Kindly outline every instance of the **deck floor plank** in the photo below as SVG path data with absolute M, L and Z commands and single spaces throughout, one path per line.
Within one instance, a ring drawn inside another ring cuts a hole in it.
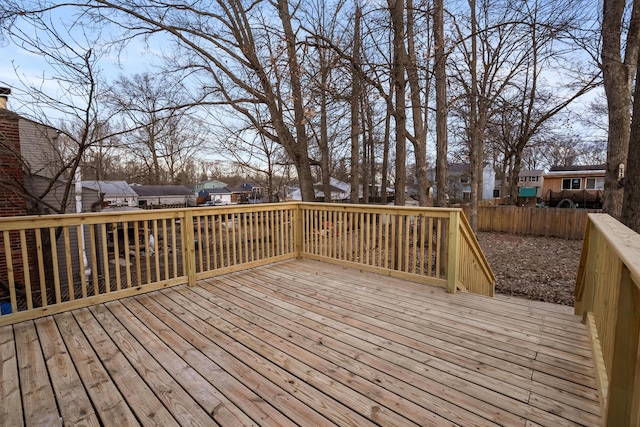
M 99 426 L 99 422 L 86 391 L 71 359 L 57 327 L 52 317 L 45 317 L 35 321 L 41 346 L 61 414 L 61 418 L 65 426 L 83 425 L 88 426 Z
M 451 359 L 452 355 L 448 355 L 441 350 L 446 347 L 441 345 L 441 349 L 429 350 L 425 343 L 431 339 L 422 342 L 415 331 L 404 331 L 387 323 L 383 323 L 387 329 L 382 329 L 380 322 L 373 318 L 365 318 L 356 311 L 338 308 L 339 299 L 335 299 L 331 305 L 329 302 L 311 299 L 320 297 L 315 288 L 306 287 L 314 297 L 304 295 L 305 284 L 293 291 L 285 289 L 291 287 L 291 281 L 283 280 L 284 276 L 289 273 L 279 272 L 273 280 L 268 279 L 270 275 L 275 274 L 276 269 L 272 269 L 261 275 L 261 288 L 271 288 L 271 296 L 284 299 L 293 304 L 298 304 L 305 310 L 314 311 L 322 315 L 333 316 L 334 321 L 339 321 L 356 328 L 354 334 L 360 331 L 365 331 L 382 336 L 397 343 L 403 343 L 412 349 L 409 351 L 423 350 L 435 358 L 444 360 Z M 521 384 L 525 386 L 525 390 L 532 390 L 547 394 L 551 393 L 555 395 L 563 393 L 550 388 L 542 384 L 533 383 L 528 379 L 518 378 L 501 371 L 500 367 L 502 362 L 498 359 L 491 362 L 486 361 L 484 366 L 479 365 L 475 368 L 486 372 L 489 378 L 485 377 L 483 384 L 490 389 L 492 383 L 499 391 L 501 384 L 504 391 L 504 383 Z M 556 417 L 552 413 L 540 412 L 535 416 L 543 418 L 547 425 L 572 425 L 572 422 Z M 572 404 L 579 406 L 586 404 L 596 408 L 598 402 L 591 402 L 575 397 L 569 393 L 564 394 L 563 399 L 569 411 Z M 465 361 L 457 361 L 458 366 L 465 366 Z M 345 326 L 336 325 L 336 329 L 345 329 Z M 458 372 L 464 372 L 464 369 L 457 368 Z M 500 379 L 494 383 L 491 378 Z M 324 307 L 326 311 L 320 311 L 320 307 Z M 253 272 L 249 275 L 256 275 L 258 272 Z M 429 334 L 425 329 L 424 333 Z M 431 359 L 428 363 L 433 363 Z
M 429 401 L 432 405 L 432 413 L 424 411 L 419 405 L 426 397 L 425 393 L 413 384 L 398 380 L 385 372 L 374 369 L 350 358 L 336 354 L 328 354 L 328 348 L 322 343 L 311 340 L 308 336 L 295 341 L 293 332 L 266 318 L 253 317 L 250 313 L 227 305 L 216 298 L 216 304 L 233 309 L 233 313 L 224 317 L 232 324 L 244 327 L 247 332 L 265 341 L 278 343 L 278 347 L 333 379 L 340 382 L 354 391 L 378 399 L 378 403 L 389 402 L 392 397 L 389 392 L 396 393 L 404 398 L 396 407 L 398 411 L 411 415 L 415 423 L 429 422 L 435 425 L 448 424 L 445 419 L 455 422 L 464 423 L 481 422 L 487 426 L 491 425 L 488 420 L 479 418 L 458 407 L 454 407 L 436 396 L 430 396 Z M 336 385 L 329 382 L 330 387 L 318 385 L 323 391 L 335 393 Z M 194 297 L 206 308 L 206 294 Z M 266 329 L 252 327 L 255 320 L 267 325 Z M 286 369 L 291 369 L 290 362 Z M 225 313 L 230 313 L 229 308 Z M 248 319 L 241 315 L 247 315 Z
M 531 364 L 534 358 L 544 350 L 541 345 L 535 346 L 512 337 L 506 337 L 500 333 L 500 323 L 495 323 L 495 332 L 491 332 L 486 328 L 454 321 L 461 316 L 449 316 L 450 321 L 446 321 L 447 317 L 440 312 L 433 314 L 429 308 L 422 310 L 414 310 L 404 304 L 395 306 L 391 303 L 386 303 L 389 299 L 385 293 L 383 299 L 371 296 L 371 292 L 359 293 L 351 293 L 342 291 L 334 286 L 322 293 L 322 284 L 314 287 L 314 296 L 318 298 L 324 295 L 323 301 L 331 303 L 330 297 L 340 294 L 345 297 L 336 300 L 336 305 L 342 301 L 349 305 L 342 304 L 342 308 L 351 309 L 355 306 L 362 307 L 360 312 L 397 325 L 418 331 L 425 331 L 431 337 L 471 348 L 480 344 L 486 353 L 520 364 Z M 565 361 L 576 358 L 584 366 L 584 358 L 586 354 L 582 349 L 570 346 L 563 351 L 556 351 L 552 352 Z M 290 289 L 300 290 L 309 285 L 301 282 L 301 288 L 296 288 L 292 281 L 281 282 Z M 559 374 L 558 370 L 551 367 L 537 366 L 533 369 L 551 371 L 549 374 Z M 591 369 L 591 358 L 586 368 Z M 349 300 L 355 294 L 358 298 Z M 417 305 L 424 306 L 426 303 Z M 450 306 L 449 311 L 454 308 Z M 577 357 L 573 352 L 578 353 Z
M 401 355 L 352 337 L 341 336 L 338 329 L 324 333 L 319 333 L 320 328 L 312 322 L 305 322 L 304 318 L 292 314 L 257 298 L 234 293 L 232 288 L 216 280 L 215 285 L 205 286 L 205 290 L 194 290 L 203 298 L 214 296 L 217 304 L 253 323 L 270 322 L 268 330 L 277 334 L 281 338 L 287 340 L 361 376 L 365 376 L 377 386 L 382 386 L 401 394 L 405 398 L 414 397 L 414 402 L 436 412 L 442 416 L 454 412 L 449 418 L 451 422 L 474 423 L 488 426 L 495 422 L 501 425 L 524 425 L 524 420 L 507 411 L 503 411 L 467 395 L 457 392 L 453 387 L 459 378 L 434 370 L 425 371 L 425 376 L 420 375 L 418 362 L 413 364 L 416 369 L 412 370 L 404 366 Z M 471 383 L 457 384 L 478 394 L 487 395 L 487 390 Z M 450 405 L 466 408 L 472 407 L 474 412 L 482 418 L 471 416 L 465 411 Z M 222 303 L 222 297 L 228 301 Z
M 175 352 L 172 348 L 165 344 L 146 323 L 135 315 L 140 315 L 141 319 L 146 319 L 143 314 L 135 310 L 130 311 L 118 300 L 105 305 L 122 324 L 140 343 L 150 354 L 189 394 L 219 425 L 251 425 L 252 421 L 209 382 Z M 137 309 L 143 309 L 138 304 Z
M 126 427 L 139 425 L 137 419 L 127 404 L 124 398 L 116 386 L 111 380 L 107 371 L 101 363 L 71 312 L 67 312 L 55 316 L 56 324 L 74 364 L 99 418 L 103 420 L 108 419 L 116 425 Z
M 570 308 L 500 296 L 489 298 L 465 293 L 449 294 L 443 289 L 311 260 L 293 260 L 201 280 L 196 287 L 179 286 L 0 328 L 0 425 L 76 425 L 135 426 L 139 425 L 282 426 L 506 426 L 511 427 L 602 426 L 587 330 Z
M 23 412 L 20 389 L 20 379 L 18 369 L 18 364 L 15 345 L 13 326 L 5 326 L 0 329 L 0 399 L 1 404 L 0 408 L 0 424 L 19 427 L 24 425 Z
M 192 313 L 200 318 L 196 322 L 204 332 L 225 348 L 234 348 L 234 355 L 242 357 L 246 363 L 291 394 L 290 409 L 296 409 L 295 400 L 301 399 L 308 403 L 318 404 L 331 398 L 319 392 L 325 387 L 330 387 L 339 401 L 346 399 L 357 404 L 365 418 L 370 412 L 387 423 L 391 421 L 395 425 L 402 423 L 410 425 L 407 419 L 376 407 L 370 400 L 354 395 L 342 395 L 343 391 L 339 384 L 331 381 L 321 372 L 316 370 L 316 367 L 306 366 L 296 358 L 297 354 L 281 350 L 284 342 L 262 341 L 251 336 L 238 325 L 224 322 L 224 311 L 219 311 L 217 316 L 212 317 L 210 312 L 186 299 L 181 292 L 191 292 L 182 288 L 176 292 L 171 292 L 164 297 L 183 306 L 189 306 Z M 288 415 L 302 425 L 324 425 L 329 420 L 319 418 L 317 413 L 309 412 L 307 405 L 302 405 L 295 411 Z M 369 424 L 364 418 L 347 419 L 351 425 Z M 344 411 L 343 407 L 338 409 L 338 413 Z
M 291 389 L 291 393 L 270 381 L 264 375 L 272 375 L 271 380 L 279 378 L 280 386 L 294 386 L 296 382 L 294 377 L 276 371 L 272 363 L 255 355 L 240 344 L 219 333 L 191 313 L 191 307 L 187 310 L 166 297 L 157 293 L 149 296 L 145 304 L 157 315 L 161 310 L 173 316 L 163 318 L 171 328 L 194 344 L 196 348 L 242 383 L 250 390 L 257 394 L 252 400 L 260 405 L 250 409 L 261 411 L 257 413 L 251 412 L 251 417 L 273 426 L 288 425 L 296 420 L 313 420 L 318 425 L 329 425 L 328 420 L 319 418 L 313 409 L 304 405 L 294 396 L 296 389 Z
M 249 379 L 250 375 L 244 373 L 249 370 L 243 366 L 237 367 L 233 360 L 226 355 L 222 350 L 218 349 L 197 331 L 189 328 L 186 324 L 167 317 L 171 314 L 148 297 L 143 298 L 127 299 L 121 302 L 132 311 L 148 326 L 152 329 L 163 343 L 173 349 L 188 364 L 199 374 L 221 391 L 220 399 L 230 402 L 230 406 L 238 409 L 240 413 L 235 410 L 243 425 L 277 426 L 277 423 L 287 421 L 274 408 L 245 384 L 233 376 L 224 369 L 234 368 Z M 166 323 L 161 320 L 165 319 Z
M 435 338 L 447 340 L 462 346 L 473 347 L 480 343 L 488 354 L 493 354 L 504 360 L 525 366 L 529 365 L 532 369 L 543 370 L 550 370 L 549 374 L 560 373 L 572 362 L 566 358 L 577 359 L 575 363 L 579 365 L 576 371 L 583 372 L 587 371 L 589 375 L 593 376 L 592 361 L 584 357 L 587 353 L 580 349 L 580 355 L 575 356 L 571 353 L 572 347 L 568 347 L 568 352 L 555 352 L 551 355 L 547 355 L 543 352 L 534 350 L 541 350 L 540 346 L 530 349 L 531 343 L 521 342 L 519 346 L 513 338 L 506 338 L 505 346 L 496 340 L 496 334 L 488 334 L 484 332 L 486 328 L 474 328 L 471 333 L 462 335 L 459 333 L 466 327 L 458 327 L 456 319 L 447 322 L 442 320 L 441 315 L 431 316 L 433 300 L 450 294 L 433 292 L 433 288 L 426 293 L 423 286 L 421 295 L 412 295 L 410 299 L 418 311 L 421 306 L 425 310 L 413 312 L 414 316 L 408 318 L 414 322 L 428 321 L 427 325 L 430 335 Z M 393 305 L 390 301 L 400 297 L 386 294 L 379 300 L 378 307 L 382 307 L 380 312 Z M 450 304 L 446 310 L 466 315 L 466 310 L 461 310 L 454 304 Z M 530 360 L 530 356 L 538 354 L 537 360 L 546 359 L 546 365 L 537 363 Z M 488 304 L 481 304 L 485 297 L 471 296 L 478 298 L 475 307 L 475 312 L 480 305 L 484 308 Z M 510 318 L 498 319 L 494 322 L 497 327 L 503 326 Z M 361 298 L 346 301 L 353 301 L 353 304 L 362 305 Z M 572 324 L 575 316 L 568 316 L 567 323 Z M 316 275 L 311 280 L 322 282 L 321 278 Z M 334 288 L 329 289 L 332 295 L 339 291 Z M 465 299 L 469 294 L 455 295 Z M 341 271 L 341 283 L 344 283 L 344 275 Z M 374 291 L 369 289 L 365 295 L 370 295 Z M 389 280 L 383 277 L 377 283 Z M 584 335 L 586 330 L 582 324 L 582 335 Z M 469 313 L 469 317 L 476 318 L 474 313 Z M 451 330 L 457 331 L 454 335 L 450 334 Z M 363 283 L 371 283 L 364 278 Z M 443 333 L 438 335 L 435 331 L 439 331 Z M 364 288 L 361 282 L 359 288 Z M 353 295 L 350 293 L 342 293 L 346 295 Z M 424 293 L 430 294 L 425 298 Z M 551 363 L 559 360 L 563 362 Z M 590 382 L 589 386 L 596 386 Z M 529 376 L 527 371 L 524 376 Z
M 553 341 L 559 333 L 562 339 L 557 339 L 557 343 L 562 346 L 572 343 L 571 352 L 574 346 L 585 351 L 577 354 L 589 354 L 590 344 L 588 340 L 584 335 L 585 326 L 580 324 L 578 333 L 572 333 L 566 329 L 574 326 L 574 322 L 556 322 L 557 328 L 548 327 L 544 329 L 538 324 L 531 322 L 531 317 L 522 320 L 516 312 L 506 309 L 497 312 L 480 308 L 477 300 L 470 306 L 464 305 L 464 298 L 451 299 L 446 297 L 448 294 L 437 293 L 425 294 L 425 287 L 418 288 L 410 292 L 394 293 L 392 287 L 386 286 L 380 289 L 373 288 L 376 296 L 384 296 L 384 299 L 377 299 L 378 306 L 383 308 L 398 307 L 411 310 L 417 316 L 432 314 L 435 318 L 449 319 L 451 322 L 442 322 L 448 324 L 455 323 L 456 328 L 460 329 L 464 325 L 494 332 L 501 335 L 530 344 L 537 344 L 542 339 L 549 339 Z M 372 288 L 356 273 L 352 270 L 340 275 L 341 279 L 340 283 L 347 286 L 337 290 L 346 293 L 366 297 L 371 295 Z M 314 275 L 312 270 L 298 269 L 291 274 L 303 278 L 311 276 L 314 283 L 330 283 L 330 278 Z M 452 308 L 455 308 L 456 317 L 450 314 Z M 473 295 L 481 301 L 483 297 Z M 335 292 L 335 285 L 329 288 Z M 363 302 L 360 298 L 354 302 Z M 415 303 L 423 301 L 425 305 Z
M 151 390 L 159 399 L 180 425 L 201 426 L 210 426 L 212 421 L 209 415 L 164 369 L 154 358 L 136 339 L 113 315 L 104 305 L 99 305 L 90 308 L 91 313 L 111 338 L 120 351 Z
M 36 329 L 33 321 L 27 321 L 14 326 L 21 389 L 25 421 L 25 426 L 58 426 L 62 425 L 52 386 L 49 380 L 47 369 L 40 346 Z
M 76 321 L 82 326 L 82 330 L 91 344 L 114 383 L 118 388 L 138 420 L 143 425 L 179 426 L 179 424 L 171 413 L 164 406 L 158 396 L 156 396 L 112 340 L 109 334 L 92 315 L 88 308 L 73 311 Z

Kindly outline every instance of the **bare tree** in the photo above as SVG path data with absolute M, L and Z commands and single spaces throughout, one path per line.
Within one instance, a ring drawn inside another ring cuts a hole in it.
M 37 138 L 45 144 L 34 150 L 32 146 L 28 153 L 15 151 L 14 155 L 22 165 L 25 180 L 2 179 L 0 184 L 27 200 L 33 213 L 64 213 L 70 205 L 74 191 L 76 172 L 81 168 L 87 152 L 101 143 L 117 136 L 118 132 L 104 127 L 109 118 L 101 110 L 98 94 L 101 83 L 97 64 L 101 54 L 93 47 L 97 43 L 83 34 L 76 39 L 68 37 L 75 29 L 47 20 L 46 15 L 36 14 L 22 14 L 12 8 L 14 4 L 6 3 L 0 10 L 0 24 L 2 36 L 23 49 L 44 59 L 52 71 L 52 76 L 45 75 L 36 82 L 22 75 L 19 66 L 15 68 L 16 74 L 20 79 L 22 88 L 13 87 L 13 100 L 21 116 L 30 120 Z M 7 142 L 4 138 L 0 138 L 2 145 Z M 4 86 L 10 86 L 7 82 L 0 82 Z
M 580 70 L 574 53 L 579 47 L 572 44 L 570 31 L 581 19 L 580 10 L 575 3 L 556 4 L 539 2 L 523 3 L 507 0 L 497 3 L 483 0 L 477 6 L 474 0 L 469 0 L 471 15 L 466 28 L 459 21 L 456 26 L 458 59 L 450 62 L 456 71 L 454 75 L 461 89 L 456 105 L 458 118 L 465 123 L 468 151 L 472 166 L 471 223 L 476 224 L 477 201 L 481 194 L 481 180 L 484 163 L 484 143 L 492 120 L 501 123 L 502 129 L 508 133 L 513 144 L 505 148 L 504 160 L 510 165 L 509 175 L 518 177 L 524 149 L 549 120 L 562 111 L 573 101 L 597 85 L 597 73 L 585 74 L 586 67 Z M 551 68 L 566 80 L 554 87 L 550 84 L 546 74 Z M 510 179 L 510 193 L 515 201 L 517 188 L 515 179 Z
M 604 202 L 603 209 L 615 218 L 620 218 L 622 213 L 623 195 L 624 190 L 619 184 L 619 175 L 626 162 L 629 146 L 631 123 L 631 116 L 633 83 L 636 75 L 640 45 L 640 0 L 633 0 L 631 10 L 627 10 L 627 0 L 604 0 L 603 5 L 602 28 L 602 45 L 601 54 L 603 79 L 607 102 L 609 122 L 608 131 L 607 166 L 605 180 Z
M 81 12 L 78 19 L 89 19 L 91 26 L 110 23 L 113 29 L 119 29 L 123 32 L 113 36 L 125 44 L 137 38 L 149 40 L 160 34 L 166 47 L 168 41 L 174 41 L 173 49 L 163 50 L 170 58 L 167 68 L 171 71 L 188 74 L 192 82 L 200 83 L 198 94 L 192 102 L 197 105 L 226 107 L 251 124 L 266 137 L 282 145 L 296 167 L 303 198 L 310 201 L 314 198 L 313 183 L 309 158 L 308 141 L 303 89 L 301 83 L 302 70 L 298 54 L 298 41 L 288 1 L 280 0 L 270 3 L 248 4 L 239 0 L 184 4 L 167 3 L 159 0 L 144 1 L 132 0 L 91 0 L 87 2 L 50 2 L 46 0 L 20 1 L 10 0 L 10 6 L 14 7 L 16 14 L 21 16 L 75 7 Z M 263 106 L 268 113 L 267 123 L 252 115 L 255 109 L 250 107 L 257 104 Z M 272 47 L 283 54 L 275 58 L 263 47 L 270 39 L 272 35 L 276 45 Z
M 448 164 L 447 159 L 448 145 L 447 122 L 447 114 L 448 106 L 446 89 L 447 85 L 445 45 L 444 26 L 444 4 L 443 0 L 434 0 L 434 22 L 433 26 L 434 42 L 434 59 L 436 102 L 436 183 L 437 187 L 436 192 L 436 206 L 446 206 L 447 194 L 447 174 Z
M 356 8 L 354 27 L 353 59 L 351 63 L 352 89 L 350 102 L 351 104 L 351 177 L 350 182 L 351 186 L 351 190 L 349 199 L 351 203 L 357 203 L 359 200 L 359 168 L 356 166 L 360 164 L 358 159 L 360 144 L 359 145 L 361 130 L 360 123 L 360 119 L 362 88 L 362 80 L 360 74 L 360 56 L 361 36 L 360 27 L 362 16 L 362 12 L 358 4 Z
M 180 169 L 190 161 L 198 150 L 202 152 L 206 150 L 198 121 L 189 115 L 189 109 L 182 107 L 190 102 L 184 95 L 185 90 L 180 83 L 175 81 L 168 76 L 145 73 L 131 76 L 119 76 L 110 89 L 109 101 L 118 116 L 122 118 L 120 126 L 125 133 L 121 148 L 126 151 L 129 156 L 145 167 L 145 175 L 139 178 L 147 183 L 156 185 L 175 182 L 175 178 Z

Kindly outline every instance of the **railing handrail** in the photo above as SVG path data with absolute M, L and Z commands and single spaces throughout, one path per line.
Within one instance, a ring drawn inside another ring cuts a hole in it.
M 343 250 L 335 248 L 348 241 L 353 252 L 350 260 L 332 259 L 340 263 L 447 288 L 451 292 L 461 289 L 492 296 L 495 278 L 461 209 L 301 202 L 286 202 L 274 204 L 240 205 L 47 215 L 0 218 L 0 237 L 4 240 L 2 261 L 8 266 L 4 274 L 10 289 L 12 314 L 0 316 L 0 324 L 29 319 L 28 312 L 34 310 L 34 317 L 83 306 L 83 301 L 97 303 L 162 287 L 186 283 L 194 285 L 198 279 L 297 257 L 329 260 Z M 321 251 L 317 253 L 308 252 L 309 242 L 316 242 Z M 468 268 L 462 268 L 466 257 L 473 258 Z M 380 249 L 383 228 L 386 249 Z M 16 299 L 17 292 L 25 292 L 24 300 Z M 471 284 L 470 277 L 476 277 L 479 284 Z M 349 218 L 349 223 L 341 222 L 337 218 Z M 362 265 L 364 256 L 370 265 Z
M 495 283 L 496 277 L 482 249 L 475 233 L 474 233 L 472 228 L 462 209 L 460 209 L 461 213 L 460 215 L 461 219 L 460 224 L 461 225 L 460 229 L 467 237 L 471 243 L 471 248 L 474 252 L 475 256 L 480 260 L 480 266 L 484 273 L 488 281 Z
M 590 224 L 601 232 L 602 237 L 609 243 L 617 256 L 628 268 L 635 283 L 640 286 L 640 235 L 632 230 L 609 215 L 604 213 L 590 213 L 588 216 Z
M 640 235 L 606 214 L 588 214 L 588 219 L 575 289 L 575 314 L 583 316 L 583 322 L 587 325 L 591 337 L 596 376 L 604 425 L 614 427 L 628 427 L 640 425 L 640 361 L 638 357 L 640 350 Z

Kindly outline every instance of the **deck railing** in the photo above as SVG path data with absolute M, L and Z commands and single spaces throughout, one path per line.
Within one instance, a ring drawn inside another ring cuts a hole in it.
M 604 423 L 608 427 L 640 426 L 640 236 L 611 217 L 605 214 L 589 214 L 575 291 L 575 313 L 582 316 L 590 331 Z
M 309 203 L 301 203 L 302 225 L 302 256 L 342 265 L 351 266 L 433 285 L 446 286 L 451 293 L 459 289 L 493 297 L 495 278 L 469 225 L 460 209 L 395 207 L 364 205 Z
M 180 284 L 195 284 L 197 280 L 296 257 L 307 257 L 375 271 L 424 283 L 445 286 L 452 292 L 459 289 L 492 296 L 495 279 L 460 209 L 396 208 L 366 205 L 342 205 L 311 203 L 283 203 L 248 206 L 237 206 L 4 218 L 0 218 L 0 325 L 12 323 Z

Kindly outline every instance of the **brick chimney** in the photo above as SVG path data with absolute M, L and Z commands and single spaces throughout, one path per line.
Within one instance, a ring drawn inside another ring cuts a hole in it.
M 0 87 L 0 109 L 7 109 L 7 105 L 8 97 L 11 93 L 11 89 L 9 88 L 4 87 Z

